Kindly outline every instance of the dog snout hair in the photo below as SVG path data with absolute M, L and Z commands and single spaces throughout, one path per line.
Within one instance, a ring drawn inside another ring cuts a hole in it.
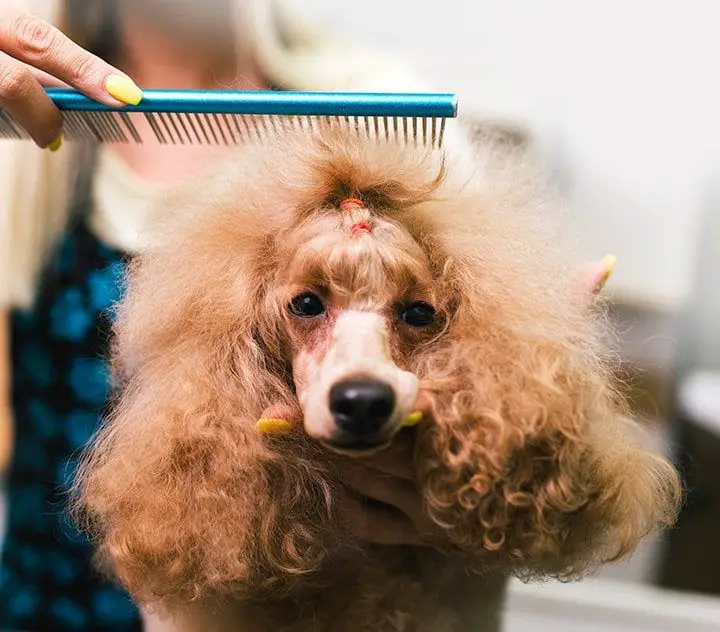
M 402 422 L 412 410 L 417 398 L 419 383 L 415 375 L 400 368 L 393 359 L 387 324 L 384 317 L 378 313 L 358 310 L 345 310 L 337 319 L 334 325 L 329 346 L 323 358 L 319 359 L 313 370 L 307 371 L 309 378 L 303 381 L 305 388 L 301 398 L 308 435 L 332 444 L 354 444 L 372 447 L 389 441 L 402 426 Z

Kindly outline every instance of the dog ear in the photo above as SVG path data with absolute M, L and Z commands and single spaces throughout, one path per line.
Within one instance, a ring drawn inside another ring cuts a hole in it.
M 277 315 L 262 293 L 274 283 L 261 266 L 271 254 L 258 249 L 263 240 L 247 237 L 237 225 L 214 227 L 206 221 L 202 231 L 181 231 L 188 237 L 172 241 L 173 248 L 140 257 L 132 266 L 126 296 L 118 311 L 114 355 L 121 378 L 114 409 L 82 463 L 75 492 L 77 515 L 96 541 L 103 560 L 137 600 L 174 609 L 198 599 L 212 599 L 226 591 L 253 592 L 280 591 L 296 577 L 317 567 L 325 554 L 329 491 L 309 447 L 298 437 L 287 439 L 263 436 L 255 424 L 266 407 L 295 401 L 283 365 Z M 317 507 L 315 515 L 306 516 L 306 506 Z
M 614 388 L 612 374 L 601 352 L 599 325 L 588 313 L 586 301 L 578 301 L 573 280 L 571 289 L 548 300 L 540 294 L 515 300 L 516 287 L 504 295 L 499 284 L 491 299 L 482 289 L 477 276 L 465 274 L 466 280 L 454 292 L 462 298 L 448 330 L 446 346 L 428 353 L 417 367 L 432 396 L 433 423 L 421 425 L 417 462 L 428 511 L 437 524 L 445 528 L 453 550 L 463 553 L 483 569 L 496 565 L 525 576 L 578 577 L 600 563 L 628 555 L 642 538 L 658 526 L 674 522 L 681 491 L 677 473 L 667 461 L 645 449 L 639 439 L 639 426 L 626 418 L 623 400 Z

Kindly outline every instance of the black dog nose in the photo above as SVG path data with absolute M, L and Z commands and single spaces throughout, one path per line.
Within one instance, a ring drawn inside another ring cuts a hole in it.
M 330 393 L 330 409 L 336 422 L 341 430 L 354 436 L 370 438 L 379 433 L 384 425 L 388 422 L 395 408 L 395 395 L 393 390 L 385 383 L 373 380 L 362 380 L 358 379 L 339 382 L 332 387 Z

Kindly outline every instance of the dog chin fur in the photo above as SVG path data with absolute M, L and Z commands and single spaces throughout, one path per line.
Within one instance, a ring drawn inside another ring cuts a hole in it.
M 125 299 L 118 307 L 113 358 L 118 394 L 112 413 L 84 459 L 75 491 L 75 514 L 97 542 L 100 562 L 138 601 L 198 630 L 378 632 L 498 631 L 505 578 L 580 578 L 604 563 L 630 555 L 642 537 L 675 519 L 680 494 L 677 473 L 663 458 L 645 450 L 613 377 L 615 356 L 606 347 L 608 333 L 601 303 L 576 290 L 577 263 L 564 243 L 555 202 L 525 157 L 486 138 L 471 155 L 355 140 L 329 126 L 317 138 L 291 134 L 264 147 L 247 148 L 217 171 L 202 190 L 189 190 L 164 201 L 163 242 L 131 263 Z M 432 412 L 416 429 L 415 470 L 427 513 L 445 535 L 427 547 L 377 547 L 353 540 L 342 525 L 337 507 L 340 485 L 325 448 L 305 432 L 281 440 L 260 436 L 254 424 L 266 407 L 280 403 L 295 408 L 301 376 L 293 376 L 297 346 L 323 344 L 291 322 L 285 308 L 293 287 L 320 276 L 328 291 L 357 307 L 389 314 L 387 304 L 420 288 L 442 318 L 436 331 L 419 333 L 391 328 L 392 361 L 418 377 Z M 355 241 L 346 236 L 338 202 L 349 195 L 363 199 L 377 229 Z

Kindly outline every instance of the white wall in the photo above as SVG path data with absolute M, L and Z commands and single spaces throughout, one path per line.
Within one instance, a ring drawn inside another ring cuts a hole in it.
M 445 0 L 295 0 L 335 33 L 409 54 L 440 88 L 458 92 L 464 104 L 525 122 L 551 157 L 569 167 L 573 204 L 590 249 L 599 256 L 614 251 L 621 259 L 611 287 L 641 298 L 675 306 L 687 293 L 692 272 L 695 239 L 710 177 L 720 175 L 720 100 L 718 74 L 720 55 L 720 3 L 712 0 Z

